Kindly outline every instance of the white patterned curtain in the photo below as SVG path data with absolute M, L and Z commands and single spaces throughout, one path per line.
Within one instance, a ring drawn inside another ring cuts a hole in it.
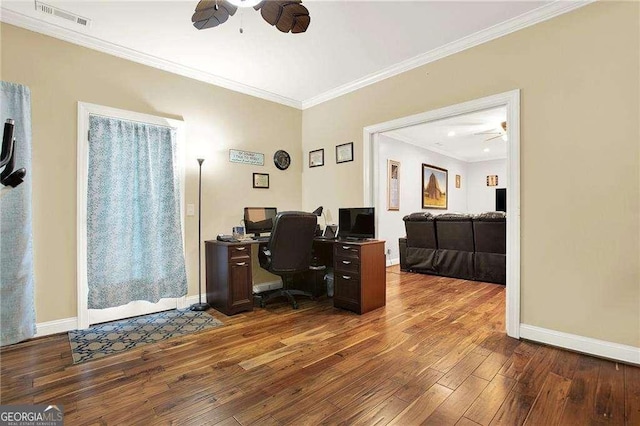
M 19 84 L 0 82 L 0 129 L 4 128 L 5 121 L 10 118 L 15 120 L 14 136 L 16 143 L 14 149 L 15 169 L 26 168 L 27 172 L 24 182 L 15 188 L 5 187 L 0 195 L 0 327 L 1 332 L 0 345 L 12 344 L 32 337 L 36 334 L 34 296 L 34 274 L 32 249 L 31 204 L 31 112 L 30 91 L 28 87 Z
M 135 300 L 157 302 L 162 298 L 176 298 L 186 295 L 187 286 L 181 227 L 179 175 L 177 164 L 175 131 L 171 128 L 92 115 L 89 120 L 90 129 L 89 138 L 87 226 L 88 306 L 92 310 L 124 305 Z

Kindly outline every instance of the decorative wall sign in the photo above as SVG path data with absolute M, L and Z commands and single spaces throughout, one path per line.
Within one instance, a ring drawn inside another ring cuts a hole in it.
M 455 186 L 457 189 L 461 188 L 461 176 L 459 175 L 455 175 Z
M 488 175 L 486 179 L 486 185 L 489 186 L 498 186 L 498 175 Z
M 264 155 L 265 154 L 239 150 L 231 149 L 229 151 L 229 160 L 230 162 L 246 164 L 264 166 Z
M 253 173 L 253 188 L 257 188 L 268 189 L 269 187 L 269 174 L 259 173 Z
M 353 142 L 342 144 L 336 146 L 336 164 L 353 161 L 354 157 L 353 156 Z
M 286 151 L 282 150 L 278 150 L 274 155 L 274 163 L 278 169 L 282 170 L 286 170 L 290 165 L 291 164 L 291 160 L 290 156 Z
M 422 166 L 422 209 L 447 209 L 448 205 L 448 171 L 445 169 L 430 165 L 424 164 Z
M 309 167 L 314 167 L 323 166 L 324 164 L 324 149 L 317 149 L 319 150 L 310 151 L 309 154 Z
M 387 206 L 387 210 L 394 211 L 399 211 L 400 184 L 400 162 L 392 160 L 388 160 L 388 183 Z

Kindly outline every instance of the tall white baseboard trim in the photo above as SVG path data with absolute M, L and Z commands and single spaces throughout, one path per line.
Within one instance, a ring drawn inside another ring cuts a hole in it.
M 640 348 L 606 341 L 571 334 L 524 324 L 520 324 L 520 337 L 525 339 L 547 344 L 587 354 L 634 364 L 640 364 Z
M 77 329 L 78 325 L 77 317 L 68 318 L 45 322 L 36 324 L 36 333 L 35 337 L 41 337 L 54 334 L 66 332 Z
M 36 335 L 33 337 L 41 337 L 59 333 L 67 332 L 69 331 L 78 329 L 78 324 L 77 317 L 71 317 L 62 319 L 39 323 L 36 324 Z M 179 309 L 185 309 L 195 303 L 198 303 L 199 299 L 198 295 L 192 295 L 185 298 L 184 305 L 180 304 Z M 206 295 L 203 294 L 203 300 L 206 301 Z

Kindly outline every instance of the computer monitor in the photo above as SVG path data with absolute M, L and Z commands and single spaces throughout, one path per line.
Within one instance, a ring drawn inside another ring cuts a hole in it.
M 374 207 L 367 207 L 363 208 L 339 208 L 338 238 L 357 239 L 364 239 L 375 238 L 375 232 Z
M 277 214 L 277 209 L 274 207 L 244 207 L 244 221 L 247 234 L 254 233 L 254 236 L 259 237 L 261 232 L 271 232 L 274 220 Z

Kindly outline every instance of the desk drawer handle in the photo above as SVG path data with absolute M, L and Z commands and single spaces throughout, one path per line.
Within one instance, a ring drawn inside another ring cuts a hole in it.
M 238 266 L 245 266 L 246 264 L 246 262 L 239 262 L 235 264 Z
M 353 262 L 349 261 L 343 260 L 342 263 L 346 265 L 348 265 L 352 263 Z
M 243 251 L 247 248 L 245 247 L 236 247 L 235 250 L 239 251 Z
M 342 246 L 342 249 L 345 250 L 351 250 L 351 247 L 347 246 Z
M 342 278 L 346 280 L 350 280 L 351 278 L 350 276 L 342 275 Z

